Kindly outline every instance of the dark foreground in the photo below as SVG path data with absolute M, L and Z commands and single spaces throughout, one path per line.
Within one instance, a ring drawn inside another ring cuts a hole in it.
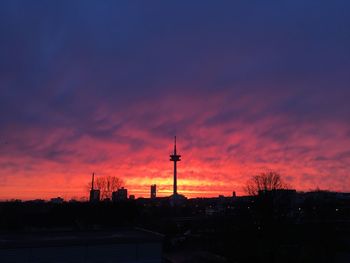
M 347 195 L 340 196 L 335 193 L 321 192 L 308 193 L 303 195 L 290 192 L 264 193 L 258 197 L 194 199 L 179 202 L 175 204 L 166 199 L 141 199 L 118 202 L 102 202 L 94 204 L 77 202 L 60 204 L 29 202 L 8 202 L 0 204 L 0 262 L 16 262 L 10 254 L 27 253 L 27 262 L 211 262 L 350 262 L 350 200 Z M 51 256 L 44 261 L 29 260 L 46 253 Z M 113 261 L 113 257 L 119 257 L 117 261 Z

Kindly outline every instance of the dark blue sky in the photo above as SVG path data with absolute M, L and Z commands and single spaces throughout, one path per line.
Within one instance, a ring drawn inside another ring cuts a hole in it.
M 44 178 L 49 162 L 58 177 L 62 172 L 62 163 L 77 180 L 95 166 L 104 171 L 118 171 L 132 183 L 138 171 L 127 174 L 113 161 L 118 158 L 120 165 L 131 164 L 125 155 L 133 156 L 151 171 L 152 150 L 167 153 L 172 136 L 176 133 L 183 139 L 183 148 L 194 156 L 186 172 L 195 178 L 199 172 L 194 167 L 208 162 L 207 178 L 220 178 L 225 186 L 227 177 L 239 187 L 249 174 L 269 167 L 290 175 L 290 181 L 301 189 L 318 185 L 343 190 L 350 190 L 350 179 L 344 179 L 349 173 L 350 106 L 350 1 L 85 1 L 0 1 L 0 142 L 0 164 L 4 171 L 3 178 Z M 207 161 L 196 155 L 204 149 L 211 149 Z M 91 150 L 84 149 L 82 142 L 89 137 Z M 160 168 L 148 177 L 164 177 Z M 2 187 L 11 187 L 5 179 Z

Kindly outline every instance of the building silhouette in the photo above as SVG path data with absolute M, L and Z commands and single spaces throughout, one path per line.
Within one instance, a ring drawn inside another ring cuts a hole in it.
M 50 201 L 51 203 L 56 204 L 62 204 L 64 201 L 64 199 L 60 197 L 55 197 L 57 198 L 51 198 Z
M 163 236 L 152 231 L 148 231 L 140 229 L 132 229 L 125 228 L 121 229 L 114 229 L 109 231 L 97 230 L 64 231 L 59 233 L 39 231 L 26 234 L 13 234 L 10 236 L 4 235 L 0 236 L 1 240 L 0 245 L 0 259 L 1 263 L 20 262 L 34 263 L 43 262 L 57 263 L 64 262 L 87 263 L 130 262 L 139 262 L 158 263 L 162 262 L 162 248 Z
M 151 185 L 150 190 L 150 197 L 151 199 L 155 199 L 156 197 L 156 184 L 152 184 L 154 185 Z
M 92 177 L 92 181 L 91 185 L 90 196 L 89 201 L 94 203 L 95 202 L 99 202 L 100 200 L 100 190 L 94 189 L 94 176 L 95 176 L 93 172 Z
M 112 201 L 115 202 L 120 201 L 124 201 L 128 199 L 127 190 L 126 188 L 122 187 L 116 191 L 112 193 Z

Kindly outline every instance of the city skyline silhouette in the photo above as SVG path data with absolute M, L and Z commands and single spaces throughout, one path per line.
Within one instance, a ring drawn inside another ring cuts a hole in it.
M 58 202 L 60 203 L 64 201 L 88 201 L 94 203 L 105 201 L 114 201 L 114 195 L 119 196 L 120 194 L 125 195 L 122 200 L 138 198 L 148 198 L 147 194 L 143 195 L 135 196 L 134 189 L 129 189 L 129 196 L 127 193 L 128 189 L 127 189 L 124 181 L 119 177 L 107 175 L 109 176 L 97 176 L 97 183 L 96 180 L 96 173 L 92 171 L 91 181 L 88 185 L 87 193 L 81 197 L 62 198 L 62 195 L 45 198 L 40 197 L 32 199 L 24 199 L 23 201 L 45 201 Z M 262 191 L 273 191 L 278 190 L 297 191 L 301 194 L 309 192 L 317 192 L 338 193 L 327 189 L 320 189 L 317 185 L 308 191 L 302 191 L 287 183 L 286 176 L 281 174 L 277 171 L 266 169 L 256 174 L 252 174 L 246 181 L 241 196 L 257 196 Z M 177 139 L 175 135 L 174 138 L 173 151 L 170 155 L 170 161 L 173 162 L 172 186 L 172 194 L 169 194 L 169 191 L 159 191 L 156 184 L 151 184 L 150 187 L 149 198 L 152 199 L 168 197 L 174 200 L 185 200 L 186 196 L 178 192 L 178 176 L 177 162 L 181 161 L 181 155 L 178 154 L 177 149 Z M 210 199 L 214 197 L 227 198 L 236 198 L 236 192 L 234 188 L 226 197 L 223 192 L 219 192 L 217 195 L 207 196 L 204 192 L 204 195 L 194 197 L 206 198 Z M 20 198 L 13 197 L 3 201 L 22 201 Z M 158 185 L 161 189 L 165 189 L 160 185 Z M 346 193 L 338 192 L 339 194 L 348 194 Z M 190 194 L 189 198 L 194 198 Z M 125 189 L 125 194 L 123 193 Z

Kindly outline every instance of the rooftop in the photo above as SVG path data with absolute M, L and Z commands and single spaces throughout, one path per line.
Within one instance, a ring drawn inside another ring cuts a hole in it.
M 13 234 L 0 234 L 0 249 L 9 248 L 41 247 L 65 246 L 88 245 L 113 244 L 120 243 L 154 243 L 161 242 L 163 238 L 161 234 L 137 228 L 132 228 L 130 229 L 115 229 L 109 230 L 87 231 L 70 231 L 48 232 L 49 231 L 41 232 L 32 232 Z

